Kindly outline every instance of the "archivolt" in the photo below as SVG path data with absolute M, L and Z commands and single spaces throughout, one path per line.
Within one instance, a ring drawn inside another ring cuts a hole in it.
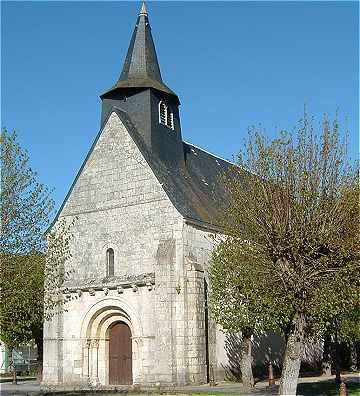
M 111 325 L 116 322 L 121 321 L 125 322 L 130 328 L 133 337 L 137 337 L 142 335 L 142 331 L 140 319 L 133 308 L 121 298 L 109 298 L 102 300 L 92 306 L 86 314 L 83 321 L 81 329 L 81 339 L 103 339 L 108 337 L 108 330 Z

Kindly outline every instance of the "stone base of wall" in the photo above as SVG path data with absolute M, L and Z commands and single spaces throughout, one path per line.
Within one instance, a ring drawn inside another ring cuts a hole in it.
M 224 368 L 222 367 L 216 367 L 218 368 L 214 369 L 214 376 L 215 382 L 219 382 L 224 381 L 226 377 L 226 373 Z
M 184 386 L 184 384 L 164 383 L 160 383 L 159 382 L 155 383 L 126 385 L 106 385 L 91 386 L 87 383 L 71 384 L 66 385 L 62 384 L 57 385 L 53 384 L 41 383 L 40 390 L 43 395 L 52 394 L 55 392 L 64 393 L 68 393 L 101 392 L 112 391 L 118 393 L 123 393 L 141 391 L 157 391 L 162 393 L 165 391 L 169 391 L 174 392 L 177 386 Z M 200 385 L 198 384 L 192 383 L 191 385 Z

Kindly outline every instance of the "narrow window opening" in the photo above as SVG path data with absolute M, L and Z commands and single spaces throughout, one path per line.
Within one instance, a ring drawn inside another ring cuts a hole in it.
M 174 124 L 173 113 L 171 110 L 171 109 L 165 102 L 161 101 L 160 100 L 159 107 L 159 123 L 164 125 L 172 129 L 174 129 Z
M 107 276 L 114 276 L 114 251 L 112 248 L 108 248 L 106 252 L 106 264 Z
M 167 123 L 166 125 L 172 129 L 174 129 L 173 124 L 173 114 L 170 107 L 168 107 L 167 110 Z
M 167 115 L 167 107 L 165 103 L 164 102 L 160 102 L 160 123 L 166 125 Z

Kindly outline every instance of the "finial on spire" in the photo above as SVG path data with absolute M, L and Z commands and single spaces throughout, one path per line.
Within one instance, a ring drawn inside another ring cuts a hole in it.
M 146 7 L 145 2 L 146 1 L 142 1 L 142 4 L 141 9 L 139 15 L 140 16 L 148 16 Z

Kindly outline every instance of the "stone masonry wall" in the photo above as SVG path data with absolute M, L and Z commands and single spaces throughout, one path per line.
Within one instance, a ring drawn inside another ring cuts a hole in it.
M 205 298 L 204 281 L 210 289 L 208 278 L 208 269 L 211 252 L 216 244 L 212 236 L 216 235 L 211 231 L 187 223 L 184 229 L 184 257 L 187 276 L 187 286 L 188 292 L 187 303 L 188 343 L 188 349 L 187 354 L 189 362 L 189 372 L 191 377 L 196 378 L 196 382 L 205 382 L 207 374 L 206 370 L 205 341 Z M 224 367 L 227 363 L 227 358 L 224 352 L 224 337 L 220 329 L 211 318 L 209 314 L 208 323 L 208 358 L 209 370 L 208 375 L 216 380 L 224 380 Z
M 72 258 L 67 265 L 67 269 L 73 269 L 73 276 L 69 283 L 71 301 L 66 304 L 67 312 L 55 317 L 45 326 L 44 341 L 44 384 L 81 383 L 90 378 L 86 364 L 96 364 L 90 360 L 98 353 L 99 374 L 90 374 L 91 380 L 106 383 L 104 367 L 106 351 L 106 334 L 97 339 L 89 340 L 82 334 L 89 312 L 99 306 L 110 311 L 104 305 L 109 298 L 116 300 L 129 317 L 129 324 L 136 333 L 133 346 L 133 357 L 136 361 L 134 382 L 151 383 L 159 382 L 172 383 L 185 378 L 183 348 L 178 346 L 176 336 L 184 327 L 184 297 L 178 295 L 176 288 L 183 266 L 183 247 L 182 240 L 183 220 L 168 198 L 135 144 L 131 139 L 120 119 L 114 112 L 110 117 L 84 166 L 60 215 L 71 219 L 76 218 L 72 246 Z M 115 279 L 125 279 L 155 272 L 154 290 L 149 291 L 146 285 L 139 286 L 135 293 L 130 287 L 119 296 L 118 290 L 97 290 L 94 295 L 90 285 L 106 282 L 106 250 L 110 247 L 115 251 Z M 183 299 L 178 310 L 177 303 L 179 298 Z M 177 364 L 182 373 L 178 375 Z

